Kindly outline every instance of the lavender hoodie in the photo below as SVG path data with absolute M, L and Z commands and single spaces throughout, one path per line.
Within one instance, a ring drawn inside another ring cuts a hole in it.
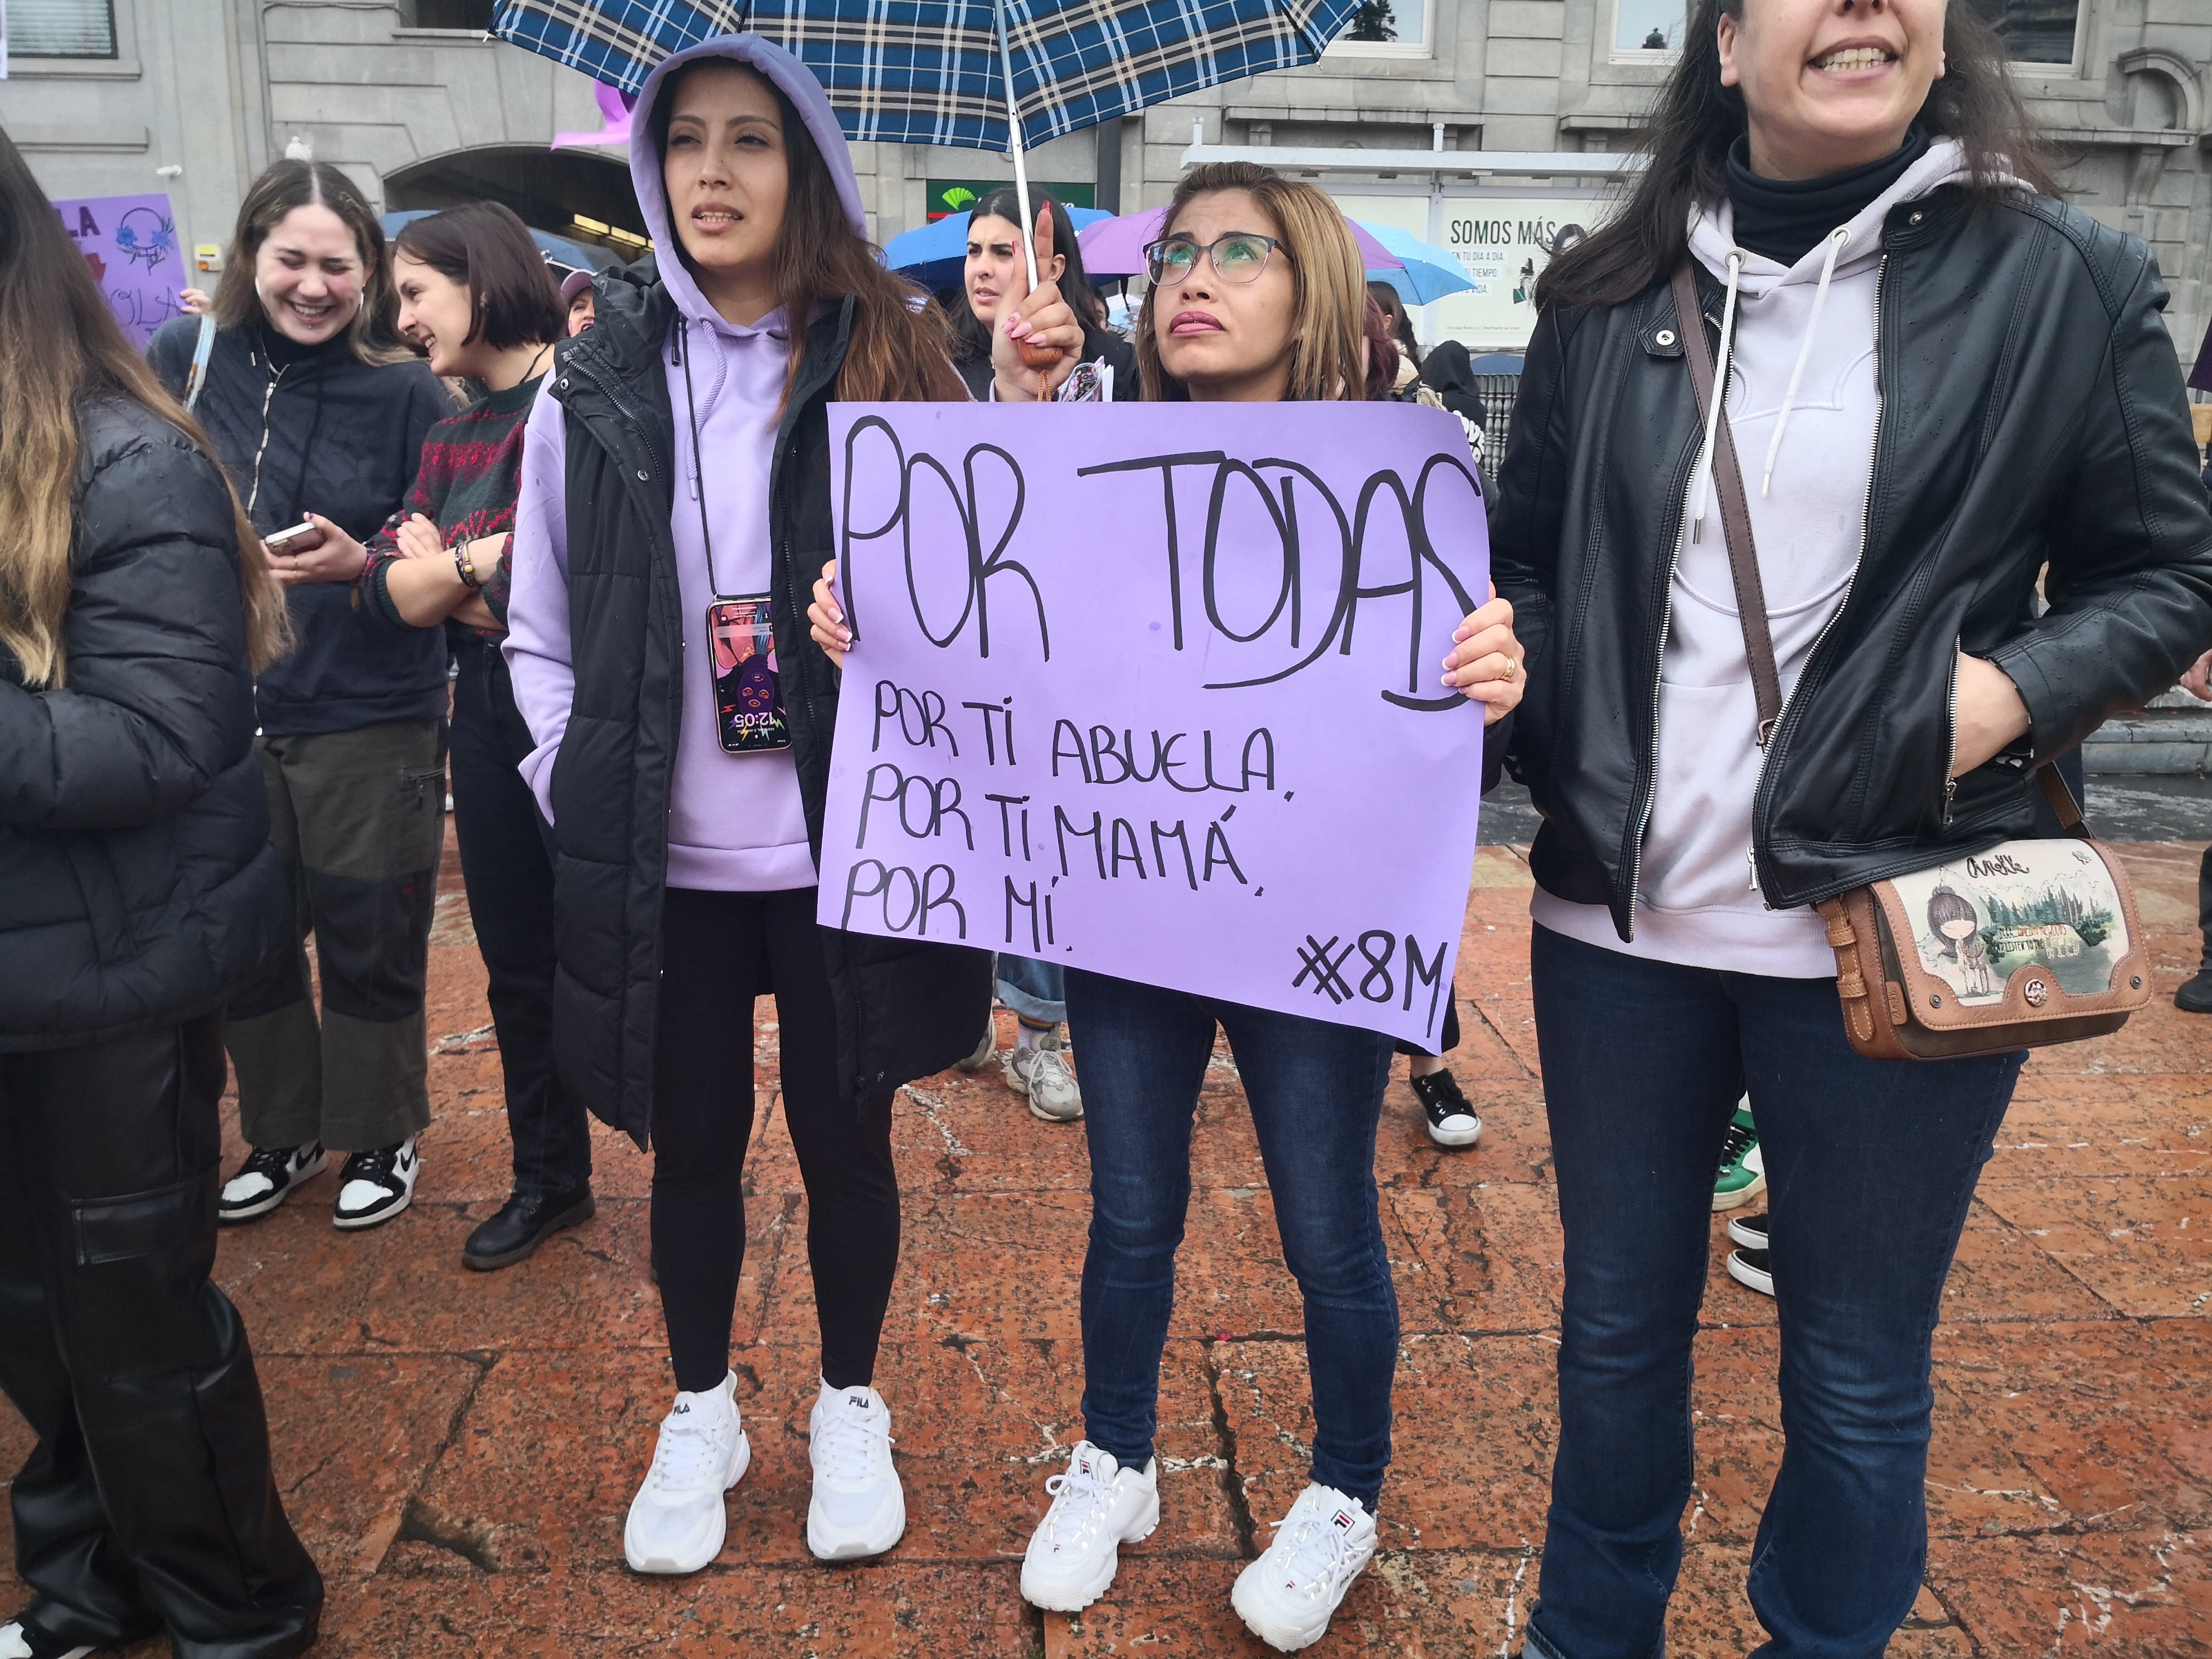
M 664 348 L 663 364 L 675 417 L 678 489 L 671 520 L 684 633 L 683 698 L 671 793 L 667 885 L 712 890 L 773 891 L 811 886 L 817 880 L 791 752 L 736 757 L 720 749 L 713 702 L 707 611 L 714 598 L 763 594 L 769 590 L 769 474 L 788 361 L 788 325 L 780 310 L 747 328 L 728 323 L 706 301 L 681 259 L 649 131 L 651 112 L 669 75 L 704 57 L 743 62 L 765 76 L 792 103 L 833 174 L 849 222 L 865 237 L 866 222 L 844 140 L 820 85 L 796 57 L 753 35 L 719 38 L 671 56 L 646 81 L 633 120 L 632 185 L 659 253 L 659 276 L 679 314 L 682 356 Z M 537 745 L 520 768 L 550 821 L 553 765 L 569 718 L 574 695 L 565 515 L 565 413 L 553 396 L 541 394 L 526 425 L 505 653 L 519 708 Z M 700 511 L 702 491 L 714 550 L 711 573 Z M 695 450 L 689 411 L 696 406 L 698 441 Z M 690 359 L 689 398 L 682 356 Z

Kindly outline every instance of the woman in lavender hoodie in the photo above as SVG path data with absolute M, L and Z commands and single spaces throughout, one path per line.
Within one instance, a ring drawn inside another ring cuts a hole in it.
M 714 1559 L 725 1540 L 724 1495 L 750 1463 L 728 1347 L 744 1237 L 743 1164 L 753 1121 L 751 1004 L 761 993 L 777 998 L 781 1100 L 808 1195 L 808 1243 L 821 1334 L 821 1389 L 812 1413 L 809 1547 L 825 1559 L 878 1554 L 902 1535 L 905 1504 L 890 1454 L 890 1415 L 872 1378 L 898 1249 L 899 1203 L 888 1130 L 893 1091 L 961 1057 L 987 1015 L 991 959 L 975 951 L 860 938 L 816 925 L 816 861 L 839 679 L 807 632 L 800 596 L 830 551 L 828 401 L 963 398 L 940 319 L 875 262 L 844 143 L 820 88 L 795 57 L 753 36 L 732 36 L 675 54 L 646 82 L 635 113 L 632 181 L 659 250 L 657 275 L 604 284 L 595 327 L 563 344 L 526 430 L 507 651 L 518 704 L 538 745 L 522 767 L 556 831 L 556 1054 L 566 1086 L 654 1152 L 651 1232 L 678 1391 L 624 1529 L 627 1559 L 640 1572 L 688 1573 Z

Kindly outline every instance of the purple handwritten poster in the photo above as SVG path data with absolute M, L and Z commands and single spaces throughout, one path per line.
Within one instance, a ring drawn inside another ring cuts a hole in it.
M 142 349 L 159 325 L 183 313 L 178 295 L 189 283 L 167 192 L 125 196 L 58 199 L 53 203 L 64 229 L 71 235 L 125 333 Z
M 1462 427 L 1448 412 L 1396 404 L 960 405 L 836 404 L 830 412 L 841 583 L 855 636 L 841 698 L 821 862 L 820 921 L 868 933 L 965 944 L 1378 1030 L 1435 1047 L 1447 1011 L 1476 839 L 1482 734 L 1481 711 L 1439 683 L 1453 629 L 1487 592 L 1486 521 Z

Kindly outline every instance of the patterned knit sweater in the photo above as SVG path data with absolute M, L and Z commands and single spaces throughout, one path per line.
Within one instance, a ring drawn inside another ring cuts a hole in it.
M 524 425 L 543 380 L 542 375 L 488 396 L 428 428 L 410 498 L 368 544 L 368 558 L 358 580 L 356 602 L 392 628 L 409 629 L 389 598 L 386 578 L 393 562 L 404 557 L 397 543 L 397 530 L 410 517 L 419 513 L 436 525 L 445 547 L 491 535 L 507 535 L 493 569 L 485 574 L 481 595 L 501 626 L 495 629 L 453 623 L 457 637 L 499 638 L 504 634 L 511 576 L 511 538 L 520 485 Z

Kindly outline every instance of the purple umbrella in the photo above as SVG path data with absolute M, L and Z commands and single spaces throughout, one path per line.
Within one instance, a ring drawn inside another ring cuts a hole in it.
M 1161 236 L 1167 210 L 1165 207 L 1101 222 L 1078 236 L 1085 267 L 1091 277 L 1133 276 L 1144 273 L 1146 268 L 1143 248 Z M 1346 219 L 1346 224 L 1360 250 L 1364 269 L 1401 269 L 1403 262 L 1355 222 Z

